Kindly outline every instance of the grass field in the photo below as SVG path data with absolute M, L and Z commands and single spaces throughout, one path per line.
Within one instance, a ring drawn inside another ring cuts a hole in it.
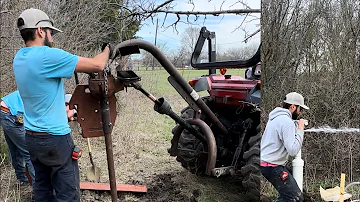
M 165 70 L 145 71 L 146 70 L 138 71 L 135 70 L 135 73 L 142 77 L 142 82 L 144 86 L 145 89 L 149 89 L 152 93 L 162 95 L 170 95 L 177 94 L 176 90 L 168 83 L 167 79 L 169 75 Z M 208 70 L 187 70 L 189 69 L 184 70 L 178 69 L 179 72 L 183 77 L 186 81 L 196 78 L 203 75 L 207 75 L 208 74 Z M 228 69 L 226 73 L 227 74 L 242 76 L 244 76 L 245 70 L 246 69 Z M 217 70 L 218 74 L 219 70 Z

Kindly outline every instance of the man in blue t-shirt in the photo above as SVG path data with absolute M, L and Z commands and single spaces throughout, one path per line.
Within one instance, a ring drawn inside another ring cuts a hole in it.
M 18 91 L 15 91 L 1 98 L 1 102 L 0 103 L 1 107 L 0 118 L 2 128 L 3 128 L 5 139 L 7 143 L 10 154 L 11 160 L 12 165 L 15 170 L 15 173 L 18 181 L 22 184 L 30 184 L 30 179 L 33 184 L 35 181 L 35 171 L 30 159 L 30 155 L 28 150 L 26 146 L 25 135 L 25 129 L 23 123 L 24 108 L 22 101 Z M 25 164 L 27 168 L 31 179 L 26 176 Z
M 68 201 L 80 201 L 79 192 L 79 173 L 78 162 L 72 159 L 72 152 L 74 148 L 74 144 L 70 132 L 66 111 L 64 93 L 64 78 L 71 78 L 74 71 L 90 73 L 103 71 L 109 57 L 110 51 L 109 46 L 105 47 L 104 51 L 92 58 L 86 58 L 77 56 L 69 53 L 63 50 L 51 47 L 53 40 L 52 36 L 62 30 L 53 27 L 53 23 L 44 11 L 36 9 L 26 9 L 19 17 L 17 23 L 21 35 L 25 43 L 26 47 L 19 50 L 16 55 L 13 62 L 15 78 L 19 92 L 23 102 L 25 111 L 24 122 L 26 133 L 26 141 L 35 170 L 36 183 L 34 189 L 35 201 L 59 201 L 63 202 Z M 55 192 L 55 197 L 52 193 L 53 188 Z

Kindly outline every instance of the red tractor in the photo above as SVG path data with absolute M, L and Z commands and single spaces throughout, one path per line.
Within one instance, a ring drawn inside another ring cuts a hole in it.
M 109 67 L 105 68 L 104 72 L 90 75 L 88 84 L 78 84 L 70 102 L 70 108 L 76 108 L 78 113 L 77 117 L 82 129 L 82 137 L 92 137 L 105 136 L 105 140 L 109 173 L 112 201 L 117 201 L 117 195 L 111 136 L 112 128 L 116 118 L 116 100 L 115 93 L 128 87 L 133 87 L 141 92 L 147 97 L 154 102 L 154 110 L 161 114 L 169 115 L 177 124 L 173 130 L 173 137 L 169 151 L 170 155 L 175 157 L 187 169 L 193 173 L 213 176 L 230 175 L 240 175 L 244 178 L 242 184 L 246 191 L 249 201 L 259 201 L 260 193 L 259 149 L 260 139 L 260 111 L 259 107 L 260 99 L 260 70 L 258 64 L 260 60 L 260 47 L 252 58 L 247 60 L 220 62 L 215 62 L 215 33 L 207 31 L 203 26 L 192 57 L 192 67 L 199 69 L 209 69 L 209 76 L 203 76 L 189 82 L 185 80 L 174 66 L 157 47 L 150 43 L 139 39 L 134 39 L 123 42 L 114 47 L 113 52 L 109 60 L 110 65 L 118 55 L 123 56 L 138 53 L 142 49 L 152 54 L 169 74 L 168 81 L 177 91 L 189 105 L 181 111 L 181 116 L 172 111 L 170 104 L 163 98 L 158 99 L 142 88 L 139 77 L 132 71 L 117 71 L 116 79 L 111 73 Z M 214 70 L 222 68 L 248 68 L 253 66 L 251 70 L 253 78 L 247 79 L 239 76 L 229 75 L 214 75 Z M 206 38 L 209 42 L 209 63 L 196 63 Z M 200 98 L 197 91 L 208 90 L 209 96 Z
M 208 76 L 203 76 L 189 82 L 189 83 L 196 92 L 207 90 L 210 95 L 201 98 L 182 96 L 190 105 L 181 111 L 181 117 L 201 132 L 205 139 L 199 138 L 179 124 L 173 129 L 172 147 L 169 151 L 171 156 L 176 156 L 177 161 L 181 163 L 183 167 L 196 174 L 203 174 L 216 176 L 227 175 L 239 175 L 243 177 L 242 185 L 246 189 L 246 193 L 248 200 L 255 201 L 259 201 L 260 191 L 260 172 L 259 168 L 260 142 L 260 111 L 259 107 L 260 101 L 260 64 L 260 48 L 252 58 L 246 61 L 237 61 L 215 62 L 215 53 L 214 46 L 215 32 L 209 32 L 204 26 L 201 31 L 191 59 L 192 67 L 199 69 L 210 69 Z M 213 70 L 220 68 L 245 68 L 249 66 L 248 70 L 251 76 L 246 79 L 240 76 L 228 75 L 215 75 Z M 209 63 L 197 63 L 200 52 L 206 39 L 209 41 Z M 194 102 L 195 99 L 202 100 L 201 104 Z

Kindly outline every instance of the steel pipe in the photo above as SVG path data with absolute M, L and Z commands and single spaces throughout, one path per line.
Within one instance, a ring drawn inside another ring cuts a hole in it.
M 114 163 L 113 152 L 112 139 L 111 135 L 112 129 L 112 125 L 110 119 L 110 110 L 109 103 L 107 98 L 102 98 L 100 102 L 100 104 L 102 112 L 102 119 L 103 129 L 105 137 L 106 150 L 108 167 L 109 175 L 110 186 L 111 196 L 112 202 L 117 202 L 117 193 L 116 180 Z
M 116 54 L 127 55 L 131 53 L 125 49 L 133 50 L 135 45 L 139 47 L 139 48 L 147 51 L 152 54 L 165 69 L 178 83 L 185 91 L 193 99 L 203 112 L 224 134 L 228 134 L 228 130 L 225 127 L 216 116 L 210 109 L 203 101 L 200 97 L 194 90 L 186 81 L 176 69 L 174 66 L 160 50 L 156 46 L 149 42 L 142 40 L 136 39 L 133 39 L 122 42 L 114 47 L 112 58 L 114 58 Z M 120 54 L 122 50 L 125 54 Z

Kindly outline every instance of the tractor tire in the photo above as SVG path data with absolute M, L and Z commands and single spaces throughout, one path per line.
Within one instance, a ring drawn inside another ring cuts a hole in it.
M 206 170 L 207 156 L 207 152 L 202 142 L 193 135 L 186 130 L 183 130 L 179 139 L 177 147 L 178 149 L 176 160 L 181 163 L 182 167 L 190 171 L 191 173 L 199 175 L 203 175 Z M 185 107 L 181 113 L 181 117 L 185 119 L 192 119 L 194 115 L 194 110 L 190 107 Z M 207 105 L 211 98 L 208 97 L 202 97 L 203 100 Z M 205 121 L 206 116 L 202 114 L 200 118 L 201 120 Z M 173 133 L 178 126 L 178 125 L 173 128 Z M 173 144 L 173 139 L 170 143 Z
M 246 152 L 244 152 L 243 158 L 246 162 L 246 163 L 241 169 L 241 173 L 244 178 L 242 182 L 242 184 L 246 191 L 246 195 L 245 196 L 247 201 L 260 201 L 260 179 L 261 175 L 260 166 L 260 146 L 261 136 L 260 129 L 259 127 L 257 135 L 253 136 L 254 137 L 249 138 L 248 142 L 249 148 Z

